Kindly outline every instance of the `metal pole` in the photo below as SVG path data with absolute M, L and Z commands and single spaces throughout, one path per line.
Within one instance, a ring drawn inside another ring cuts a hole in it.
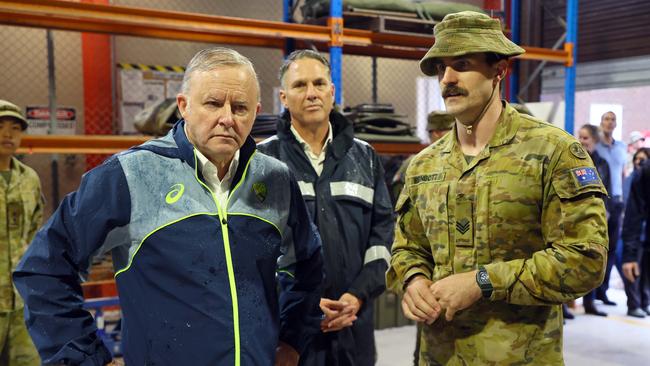
M 289 23 L 293 23 L 293 16 L 292 12 L 294 8 L 293 0 L 283 0 L 283 21 Z M 294 39 L 287 38 L 285 42 L 285 56 L 289 54 L 294 51 L 295 47 L 295 43 Z
M 578 7 L 578 0 L 567 0 L 567 42 L 564 48 L 568 47 L 571 53 L 571 62 L 565 69 L 565 130 L 572 135 L 574 134 L 575 102 L 575 91 L 576 69 L 577 47 L 577 35 L 578 29 L 577 25 Z
M 48 87 L 50 126 L 48 130 L 48 135 L 56 134 L 57 126 L 57 111 L 56 88 L 55 73 L 54 50 L 54 44 L 52 32 L 49 28 L 46 32 L 47 48 Z M 58 154 L 52 154 L 51 168 L 52 190 L 52 200 L 55 207 L 59 204 L 59 186 L 58 163 Z
M 372 81 L 371 79 L 372 87 L 372 101 L 373 105 L 378 103 L 377 81 L 377 57 L 373 56 L 372 59 Z
M 342 91 L 342 45 L 339 38 L 343 31 L 342 10 L 343 5 L 342 0 L 331 0 L 330 5 L 330 26 L 334 27 L 332 32 L 333 34 L 332 44 L 330 47 L 330 60 L 332 76 L 332 80 L 335 86 L 335 103 L 341 105 L 343 100 Z M 338 33 L 339 37 L 335 37 Z
M 520 44 L 520 0 L 511 0 L 511 25 L 511 39 L 515 44 Z M 515 59 L 512 62 L 512 67 L 511 72 L 509 78 L 509 83 L 510 85 L 508 99 L 511 103 L 517 101 L 516 97 L 519 93 L 519 61 Z

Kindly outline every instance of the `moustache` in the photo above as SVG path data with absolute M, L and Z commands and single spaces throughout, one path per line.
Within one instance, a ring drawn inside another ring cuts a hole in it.
M 467 90 L 457 86 L 448 86 L 443 89 L 442 93 L 442 97 L 445 98 L 452 95 L 460 95 L 465 96 L 469 95 Z

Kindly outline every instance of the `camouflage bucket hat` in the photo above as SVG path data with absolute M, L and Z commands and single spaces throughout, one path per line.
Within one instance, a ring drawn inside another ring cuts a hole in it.
M 440 131 L 453 129 L 452 128 L 455 122 L 455 118 L 451 115 L 443 111 L 434 111 L 428 114 L 427 121 L 427 131 Z
M 437 58 L 459 56 L 467 54 L 490 52 L 510 57 L 522 54 L 526 51 L 508 39 L 503 33 L 500 21 L 492 18 L 485 14 L 471 11 L 465 11 L 457 13 L 449 14 L 439 23 L 434 28 L 435 43 L 420 62 L 420 68 L 424 74 L 431 76 L 436 74 L 435 64 Z
M 24 116 L 20 108 L 14 104 L 8 101 L 0 99 L 0 118 L 4 117 L 8 117 L 12 118 L 21 124 L 21 127 L 23 131 L 27 129 L 28 125 L 27 121 Z

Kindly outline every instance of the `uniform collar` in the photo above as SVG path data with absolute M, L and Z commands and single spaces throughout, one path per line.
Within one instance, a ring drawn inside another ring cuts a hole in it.
M 520 126 L 520 120 L 518 117 L 518 112 L 505 101 L 501 101 L 504 107 L 498 119 L 495 131 L 487 146 L 490 148 L 496 147 L 508 144 L 513 140 Z M 452 129 L 445 137 L 448 139 L 442 143 L 444 143 L 443 152 L 449 153 L 458 145 L 460 151 L 460 147 L 457 138 L 457 127 L 455 123 Z

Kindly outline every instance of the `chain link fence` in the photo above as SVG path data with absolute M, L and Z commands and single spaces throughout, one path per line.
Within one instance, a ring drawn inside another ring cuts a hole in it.
M 0 60 L 0 98 L 9 100 L 26 109 L 31 108 L 38 112 L 47 112 L 50 101 L 49 81 L 54 81 L 54 99 L 58 108 L 68 108 L 74 112 L 73 119 L 59 123 L 53 134 L 108 134 L 135 133 L 123 129 L 120 121 L 122 117 L 119 64 L 156 65 L 182 68 L 197 51 L 216 44 L 50 30 L 53 43 L 51 59 L 54 72 L 52 79 L 48 73 L 48 61 L 47 30 L 43 29 L 0 25 L 0 42 L 3 46 L 3 56 Z M 364 103 L 391 103 L 399 114 L 407 115 L 406 121 L 415 125 L 416 95 L 415 79 L 419 73 L 416 61 L 381 58 L 375 58 L 376 72 L 373 74 L 373 58 L 366 56 L 343 55 L 343 106 L 353 106 Z M 223 16 L 244 17 L 253 19 L 281 21 L 283 16 L 282 2 L 276 0 L 232 1 L 196 0 L 183 1 L 173 0 L 111 0 L 112 5 Z M 27 154 L 23 159 L 37 170 L 41 176 L 50 214 L 63 195 L 77 188 L 81 174 L 102 161 L 107 156 L 91 156 Z M 252 60 L 259 76 L 262 90 L 262 108 L 265 113 L 278 112 L 277 88 L 280 84 L 276 76 L 283 59 L 283 51 L 279 49 L 226 45 L 237 50 Z M 28 133 L 37 134 L 50 134 L 49 118 L 41 113 L 38 121 L 32 123 Z M 53 176 L 52 170 L 53 160 L 58 164 L 58 176 Z
M 83 80 L 81 76 L 81 35 L 76 32 L 50 31 L 53 43 L 52 64 L 54 73 L 50 75 L 48 69 L 48 61 L 47 30 L 2 25 L 0 29 L 0 42 L 3 46 L 3 55 L 0 59 L 0 99 L 6 99 L 29 111 L 30 127 L 27 132 L 33 134 L 47 134 L 50 128 L 49 111 L 50 94 L 49 90 L 50 80 L 54 81 L 56 103 L 58 107 L 72 108 L 76 114 L 57 124 L 54 133 L 64 133 L 68 134 L 83 133 L 84 110 L 83 105 Z M 40 176 L 47 205 L 45 215 L 49 215 L 58 204 L 56 197 L 60 197 L 77 188 L 80 176 L 85 169 L 85 156 L 61 155 L 26 154 L 18 157 L 35 169 Z M 57 164 L 57 176 L 53 176 L 52 164 Z

